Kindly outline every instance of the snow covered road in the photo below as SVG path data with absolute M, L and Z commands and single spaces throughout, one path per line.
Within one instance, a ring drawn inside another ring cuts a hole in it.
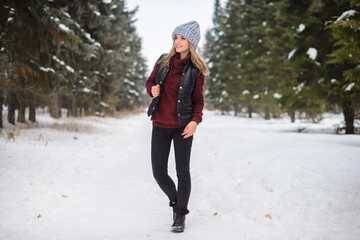
M 165 196 L 153 180 L 150 163 L 150 148 L 151 124 L 145 113 L 129 116 L 121 119 L 92 117 L 80 119 L 65 118 L 57 121 L 43 115 L 38 116 L 39 127 L 15 131 L 14 139 L 8 139 L 4 130 L 0 142 L 0 239 L 95 239 L 150 239 L 157 240 L 180 239 L 219 239 L 280 240 L 311 239 L 360 240 L 360 136 L 325 134 L 296 133 L 297 128 L 311 126 L 303 123 L 290 123 L 286 120 L 273 120 L 269 121 L 217 115 L 213 112 L 206 111 L 194 139 L 191 164 L 192 190 L 185 232 L 181 234 L 170 233 L 172 214 Z M 175 177 L 173 152 L 170 152 L 169 173 Z

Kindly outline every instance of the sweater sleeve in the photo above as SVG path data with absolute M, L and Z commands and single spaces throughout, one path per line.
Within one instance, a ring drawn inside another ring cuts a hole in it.
M 148 78 L 145 84 L 146 90 L 147 90 L 147 94 L 151 97 L 153 97 L 151 92 L 151 88 L 156 85 L 155 76 L 156 78 L 156 72 L 158 64 L 157 62 L 156 62 L 152 72 Z
M 196 82 L 192 98 L 193 110 L 192 118 L 191 121 L 195 121 L 198 125 L 202 120 L 203 113 L 202 113 L 204 106 L 204 97 L 203 93 L 204 81 L 205 78 L 203 74 L 200 74 L 196 81 Z

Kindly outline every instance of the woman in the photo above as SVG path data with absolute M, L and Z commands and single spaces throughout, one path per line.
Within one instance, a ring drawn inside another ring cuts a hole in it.
M 188 204 L 191 187 L 190 172 L 189 168 L 191 148 L 194 134 L 198 125 L 202 120 L 202 112 L 204 104 L 203 90 L 204 80 L 204 75 L 209 75 L 209 70 L 204 62 L 199 56 L 196 51 L 200 38 L 200 29 L 199 24 L 195 21 L 191 21 L 175 28 L 172 34 L 173 42 L 173 46 L 169 54 L 163 54 L 156 63 L 152 72 L 146 82 L 146 87 L 148 95 L 153 98 L 152 102 L 148 110 L 148 114 L 153 122 L 151 149 L 152 168 L 154 177 L 160 187 L 170 200 L 170 205 L 173 209 L 173 219 L 172 232 L 183 232 L 185 224 L 185 215 L 189 213 L 188 208 Z M 172 140 L 174 145 L 176 169 L 178 184 L 176 189 L 175 183 L 168 174 L 168 158 L 171 145 Z

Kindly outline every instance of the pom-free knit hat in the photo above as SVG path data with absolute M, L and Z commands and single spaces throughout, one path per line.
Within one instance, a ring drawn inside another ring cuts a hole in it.
M 191 21 L 176 27 L 174 31 L 172 33 L 172 39 L 174 40 L 176 34 L 179 34 L 185 37 L 194 47 L 196 49 L 200 40 L 200 28 L 199 24 L 195 21 Z

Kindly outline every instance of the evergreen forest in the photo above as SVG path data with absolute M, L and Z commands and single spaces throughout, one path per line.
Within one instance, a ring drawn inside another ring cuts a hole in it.
M 134 15 L 138 9 L 128 10 L 124 0 L 81 0 L 77 1 L 61 0 L 1 0 L 0 11 L 0 112 L 2 117 L 3 105 L 7 108 L 7 119 L 10 123 L 15 124 L 15 110 L 18 110 L 16 122 L 36 121 L 36 107 L 48 107 L 50 114 L 53 118 L 60 118 L 63 113 L 72 117 L 97 114 L 102 115 L 106 112 L 112 112 L 124 109 L 133 109 L 142 105 L 145 100 L 143 90 L 146 68 L 145 61 L 141 54 L 141 40 L 136 31 Z M 25 108 L 30 109 L 25 117 Z M 4 123 L 1 117 L 0 126 Z
M 214 5 L 213 22 L 213 28 L 206 32 L 206 43 L 203 53 L 211 72 L 207 81 L 206 98 L 211 107 L 219 110 L 223 113 L 233 111 L 235 115 L 244 114 L 251 118 L 253 113 L 258 113 L 266 119 L 278 118 L 284 114 L 290 115 L 291 121 L 299 119 L 308 119 L 318 123 L 326 112 L 337 113 L 343 113 L 345 119 L 343 127 L 346 133 L 354 133 L 360 117 L 360 1 L 352 0 L 228 0 L 223 7 L 220 1 L 216 0 Z

